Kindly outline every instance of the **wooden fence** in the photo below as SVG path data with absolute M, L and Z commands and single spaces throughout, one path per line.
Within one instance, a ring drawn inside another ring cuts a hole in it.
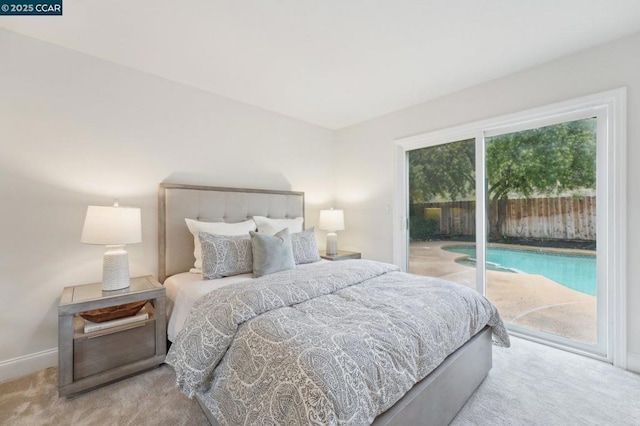
M 596 240 L 596 196 L 578 198 L 569 197 L 513 199 L 508 200 L 506 208 L 506 218 L 499 234 L 510 237 L 575 240 Z M 440 234 L 454 236 L 475 235 L 475 201 L 460 201 L 458 202 L 448 202 L 415 204 L 410 207 L 411 215 L 423 215 L 430 218 L 440 217 Z M 497 219 L 497 210 L 493 205 L 490 209 L 489 219 L 493 224 Z

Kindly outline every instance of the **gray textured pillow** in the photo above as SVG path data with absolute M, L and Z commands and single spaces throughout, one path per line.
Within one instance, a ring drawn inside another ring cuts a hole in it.
M 236 275 L 251 272 L 253 268 L 253 260 L 251 244 L 251 240 L 248 235 L 233 236 L 217 235 L 199 231 L 198 236 L 200 240 L 202 251 L 202 273 L 203 279 L 213 279 Z
M 315 236 L 314 228 L 312 228 L 304 231 L 291 234 L 291 239 L 294 258 L 296 265 L 316 262 L 321 260 L 321 258 L 317 246 Z
M 250 231 L 252 251 L 253 253 L 253 277 L 259 277 L 277 272 L 296 268 L 291 243 L 291 237 L 287 228 L 286 228 L 272 236 L 261 233 Z

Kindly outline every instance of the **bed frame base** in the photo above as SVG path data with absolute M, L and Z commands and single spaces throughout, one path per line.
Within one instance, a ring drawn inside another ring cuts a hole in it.
M 463 346 L 444 360 L 436 369 L 411 389 L 393 406 L 374 420 L 373 425 L 377 426 L 406 425 L 423 425 L 433 426 L 448 425 L 453 419 L 485 378 L 492 366 L 492 353 L 491 332 L 490 328 L 486 327 Z
M 406 425 L 444 426 L 450 423 L 485 378 L 492 366 L 492 354 L 491 331 L 489 327 L 485 327 L 470 340 L 447 358 L 433 371 L 411 389 L 391 408 L 377 417 L 371 425 L 377 426 Z M 207 418 L 212 426 L 220 425 L 196 394 L 197 400 Z

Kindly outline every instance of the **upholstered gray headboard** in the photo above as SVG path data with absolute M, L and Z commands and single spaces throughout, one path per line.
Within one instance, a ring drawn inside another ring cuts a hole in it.
M 184 220 L 186 218 L 211 222 L 225 222 L 232 223 L 244 221 L 255 216 L 265 216 L 271 218 L 287 218 L 304 217 L 304 192 L 279 191 L 215 187 L 162 183 L 159 187 L 159 265 L 158 278 L 161 283 L 169 276 L 190 270 L 194 262 L 193 250 L 194 246 L 193 236 L 189 231 Z

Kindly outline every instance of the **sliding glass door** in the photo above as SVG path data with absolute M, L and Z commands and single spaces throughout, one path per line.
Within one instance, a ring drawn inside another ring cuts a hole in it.
M 411 241 L 409 251 L 409 271 L 416 274 L 439 277 L 477 289 L 477 279 L 475 265 L 471 262 L 459 263 L 454 260 L 458 257 L 454 252 L 448 251 L 449 247 L 465 248 L 470 258 L 476 259 L 475 251 L 476 193 L 475 153 L 476 147 L 474 138 L 408 151 L 409 183 L 409 240 Z
M 474 127 L 411 138 L 402 148 L 405 204 L 401 206 L 407 214 L 405 234 L 399 239 L 407 268 L 412 273 L 443 278 L 476 289 L 487 296 L 497 307 L 511 333 L 611 361 L 612 357 L 611 322 L 614 245 L 611 237 L 613 227 L 609 221 L 616 211 L 608 194 L 615 187 L 611 175 L 611 122 L 608 108 L 591 107 L 557 114 L 537 114 L 534 119 L 512 120 L 498 126 Z
M 486 211 L 488 226 L 486 250 L 486 295 L 498 308 L 512 331 L 540 339 L 544 339 L 605 356 L 605 313 L 598 309 L 598 299 L 606 300 L 606 286 L 598 285 L 597 256 L 597 208 L 597 117 L 588 117 L 545 126 L 497 134 L 485 139 Z

